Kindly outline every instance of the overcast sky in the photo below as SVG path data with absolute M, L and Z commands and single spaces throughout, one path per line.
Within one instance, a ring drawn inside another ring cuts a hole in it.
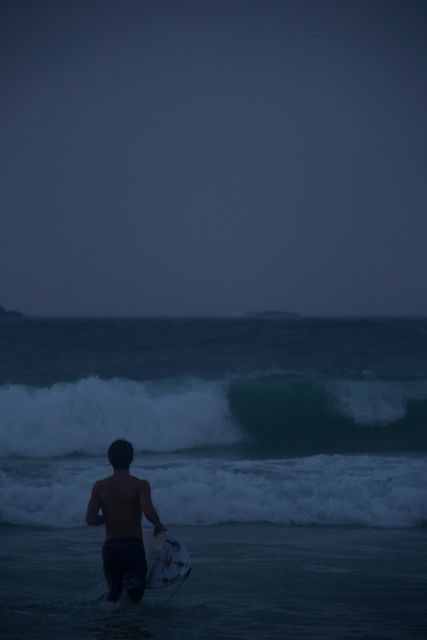
M 4 1 L 0 2 L 1 97 L 0 104 L 0 305 L 42 315 L 232 314 L 256 309 L 277 308 L 311 314 L 427 314 L 427 2 L 406 0 L 200 0 Z

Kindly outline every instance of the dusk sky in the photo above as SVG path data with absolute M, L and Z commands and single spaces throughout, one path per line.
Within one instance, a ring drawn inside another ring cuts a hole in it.
M 36 315 L 220 315 L 275 308 L 316 315 L 427 315 L 427 1 L 360 0 L 212 0 L 20 1 L 0 2 L 1 95 L 0 200 L 0 304 Z

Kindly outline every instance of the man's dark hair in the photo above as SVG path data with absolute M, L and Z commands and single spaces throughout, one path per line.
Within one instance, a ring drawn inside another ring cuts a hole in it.
M 133 447 L 131 443 L 124 439 L 118 439 L 111 444 L 108 449 L 108 458 L 110 462 L 114 469 L 128 469 L 133 459 L 134 452 Z

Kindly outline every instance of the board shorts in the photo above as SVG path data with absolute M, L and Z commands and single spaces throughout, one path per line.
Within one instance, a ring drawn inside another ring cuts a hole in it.
M 127 594 L 135 603 L 141 601 L 144 594 L 146 582 L 147 566 L 144 547 L 142 539 L 138 538 L 114 538 L 105 540 L 102 550 L 103 564 L 104 573 L 109 587 L 109 599 L 116 602 L 124 589 Z

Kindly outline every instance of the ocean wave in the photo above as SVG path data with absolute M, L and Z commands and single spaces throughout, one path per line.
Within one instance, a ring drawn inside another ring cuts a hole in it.
M 113 438 L 124 437 L 132 441 L 137 452 L 145 451 L 157 453 L 231 446 L 265 455 L 304 455 L 322 453 L 427 451 L 427 380 L 385 380 L 368 376 L 357 379 L 332 379 L 276 373 L 268 375 L 232 376 L 219 380 L 205 380 L 194 378 L 179 378 L 148 382 L 114 379 L 87 378 L 73 383 L 60 383 L 48 388 L 35 388 L 18 385 L 0 386 L 0 456 L 49 457 L 73 454 L 102 455 Z
M 422 379 L 408 380 L 378 379 L 371 375 L 350 379 L 331 379 L 318 376 L 311 377 L 276 374 L 232 381 L 228 394 L 231 415 L 247 436 L 251 437 L 260 451 L 302 455 L 318 453 L 385 452 L 427 451 L 427 381 Z
M 427 492 L 424 481 L 427 468 L 427 459 L 398 457 L 321 455 L 283 460 L 262 460 L 219 461 L 210 459 L 197 460 L 164 461 L 160 464 L 137 461 L 133 468 L 134 473 L 144 475 L 152 484 L 154 502 L 167 525 L 211 525 L 225 523 L 267 522 L 286 525 L 357 526 L 394 528 L 418 526 L 427 523 Z M 24 470 L 21 464 L 2 472 L 0 480 L 0 523 L 57 527 L 78 527 L 83 525 L 85 510 L 91 486 L 96 478 L 106 474 L 106 468 L 81 459 L 67 465 L 65 461 L 30 461 Z
M 118 437 L 124 437 L 132 441 L 137 451 L 162 452 L 201 447 L 230 445 L 238 439 L 239 435 L 229 418 L 227 398 L 220 383 L 185 379 L 173 383 L 165 382 L 155 384 L 115 379 L 107 381 L 96 378 L 87 378 L 74 383 L 56 384 L 49 388 L 40 389 L 15 385 L 0 388 L 0 456 L 59 456 L 76 453 L 94 455 L 104 453 L 110 442 Z

